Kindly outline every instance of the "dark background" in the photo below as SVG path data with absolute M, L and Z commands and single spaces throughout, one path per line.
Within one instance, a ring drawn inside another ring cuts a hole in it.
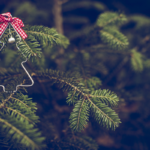
M 147 150 L 150 148 L 149 145 L 150 133 L 149 122 L 150 118 L 149 111 L 149 96 L 146 97 L 143 102 L 137 100 L 135 101 L 127 101 L 130 97 L 130 92 L 134 91 L 135 95 L 139 93 L 144 89 L 144 93 L 146 91 L 148 95 L 150 90 L 149 83 L 141 83 L 141 79 L 145 79 L 143 74 L 137 74 L 132 72 L 129 76 L 130 80 L 137 78 L 139 84 L 135 84 L 135 83 L 125 87 L 124 90 L 127 90 L 129 92 L 129 96 L 125 98 L 127 105 L 119 108 L 120 112 L 119 114 L 123 123 L 117 128 L 115 132 L 101 128 L 90 118 L 91 123 L 93 127 L 88 127 L 88 129 L 83 132 L 87 134 L 96 140 L 102 150 L 129 150 L 133 149 L 138 150 Z M 36 0 L 29 1 L 25 0 L 0 0 L 0 13 L 11 12 L 13 16 L 15 16 L 22 19 L 25 24 L 36 25 L 44 25 L 50 27 L 55 27 L 53 11 L 53 1 L 47 0 L 48 1 Z M 52 87 L 52 91 L 48 96 L 40 90 L 35 88 L 36 86 L 40 86 L 35 82 L 34 89 L 28 92 L 29 96 L 34 98 L 32 99 L 38 103 L 38 115 L 41 117 L 47 113 L 48 113 L 50 109 L 55 121 L 52 122 L 57 126 L 60 133 L 60 137 L 64 135 L 60 131 L 64 129 L 61 125 L 66 123 L 69 116 L 71 109 L 65 105 L 66 92 L 65 94 L 55 86 Z M 90 8 L 85 8 L 83 7 L 78 9 L 66 11 L 64 9 L 66 4 L 64 3 L 62 6 L 62 15 L 64 19 L 63 25 L 64 33 L 70 40 L 73 45 L 80 45 L 80 37 L 73 37 L 72 34 L 78 30 L 90 25 L 94 24 L 99 14 L 103 12 L 102 10 L 99 10 L 92 7 Z M 106 6 L 106 10 L 125 13 L 128 16 L 136 14 L 141 14 L 150 17 L 150 1 L 148 0 L 109 0 L 100 0 Z M 116 79 L 118 77 L 113 77 L 109 83 L 105 84 L 105 87 L 109 89 L 115 89 Z M 70 16 L 82 16 L 83 18 L 78 23 L 65 19 Z M 141 111 L 146 111 L 146 116 L 142 115 Z M 101 76 L 101 80 L 105 80 L 105 77 Z M 67 2 L 74 2 L 77 0 L 71 0 Z M 59 116 L 61 120 L 56 120 Z M 125 67 L 126 71 L 128 69 L 126 65 Z M 53 98 L 52 102 L 48 101 Z M 51 66 L 55 69 L 55 65 Z M 109 69 L 113 71 L 113 67 Z M 139 113 L 139 108 L 141 110 Z M 126 30 L 123 31 L 126 33 Z

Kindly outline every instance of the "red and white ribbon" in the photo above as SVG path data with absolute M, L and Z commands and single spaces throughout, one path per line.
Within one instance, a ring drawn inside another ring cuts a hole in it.
M 23 39 L 27 38 L 27 35 L 21 27 L 24 27 L 24 25 L 21 19 L 14 17 L 12 17 L 10 12 L 5 13 L 1 14 L 0 15 L 0 23 L 3 23 L 1 24 L 0 25 L 0 36 L 1 36 L 7 27 L 10 22 L 11 24 L 14 28 L 20 35 Z

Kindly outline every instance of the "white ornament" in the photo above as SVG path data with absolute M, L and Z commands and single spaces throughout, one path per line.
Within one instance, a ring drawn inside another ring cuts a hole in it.
M 15 42 L 15 38 L 11 36 L 8 40 L 9 43 L 14 43 Z

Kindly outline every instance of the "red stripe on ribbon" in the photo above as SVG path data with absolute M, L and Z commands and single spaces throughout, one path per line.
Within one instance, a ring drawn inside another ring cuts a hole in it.
M 21 19 L 14 17 L 12 17 L 10 12 L 6 12 L 8 13 L 0 14 L 0 23 L 3 23 L 1 24 L 0 25 L 0 36 L 1 36 L 7 27 L 10 22 L 11 24 L 20 35 L 23 39 L 27 38 L 27 35 L 21 27 L 24 27 L 24 25 Z

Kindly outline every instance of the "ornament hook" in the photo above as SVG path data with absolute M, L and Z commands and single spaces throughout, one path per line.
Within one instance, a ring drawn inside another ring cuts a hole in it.
M 9 25 L 9 34 L 11 35 L 9 39 L 8 40 L 9 43 L 14 43 L 15 41 L 15 39 L 12 35 L 10 27 L 10 23 Z

